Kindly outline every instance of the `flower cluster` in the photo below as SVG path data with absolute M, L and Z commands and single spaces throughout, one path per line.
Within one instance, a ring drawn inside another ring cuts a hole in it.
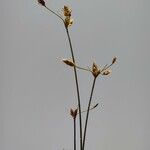
M 101 74 L 102 75 L 108 75 L 112 72 L 111 71 L 109 68 L 117 61 L 117 59 L 115 56 L 112 60 L 111 64 L 110 65 L 106 65 L 101 69 L 97 66 L 95 62 L 94 61 L 92 67 L 91 71 L 92 73 L 95 78 L 99 75 Z
M 73 24 L 73 20 L 71 16 L 72 11 L 68 6 L 64 6 L 63 10 L 63 14 L 65 18 L 64 19 L 64 23 L 67 28 Z
M 68 59 L 64 59 L 62 60 L 65 64 L 69 66 L 78 68 L 79 69 L 91 72 L 94 77 L 97 78 L 100 74 L 105 76 L 110 74 L 111 72 L 110 68 L 117 60 L 117 59 L 115 56 L 112 60 L 111 64 L 109 65 L 105 65 L 101 70 L 99 66 L 98 68 L 98 66 L 94 61 L 92 66 L 91 69 L 87 69 L 76 65 L 73 61 Z

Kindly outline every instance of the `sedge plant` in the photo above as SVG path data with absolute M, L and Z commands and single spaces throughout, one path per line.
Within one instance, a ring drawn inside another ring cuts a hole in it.
M 106 64 L 105 66 L 101 68 L 94 62 L 93 62 L 91 67 L 89 68 L 79 67 L 81 66 L 76 65 L 76 61 L 73 48 L 70 34 L 69 29 L 72 25 L 73 23 L 72 12 L 71 8 L 65 5 L 62 10 L 62 14 L 60 14 L 53 10 L 47 6 L 44 0 L 37 0 L 39 4 L 45 8 L 47 10 L 58 18 L 62 23 L 66 32 L 66 33 L 68 40 L 71 55 L 71 59 L 63 59 L 62 62 L 71 67 L 72 67 L 74 74 L 75 82 L 76 86 L 77 100 L 77 108 L 75 109 L 70 108 L 70 114 L 73 120 L 73 139 L 74 143 L 73 148 L 75 150 L 77 149 L 76 132 L 76 119 L 78 115 L 79 117 L 79 140 L 80 150 L 85 150 L 85 144 L 87 133 L 87 129 L 90 111 L 90 110 L 94 109 L 98 106 L 98 102 L 96 105 L 92 106 L 91 105 L 93 94 L 97 77 L 101 75 L 102 76 L 106 76 L 110 74 L 111 72 L 110 67 L 116 62 L 117 58 L 115 56 L 112 60 L 110 64 Z M 81 105 L 80 92 L 79 87 L 78 72 L 76 71 L 81 70 L 86 71 L 92 74 L 93 78 L 93 81 L 89 98 L 87 105 L 87 108 L 84 110 L 82 110 Z M 85 119 L 84 125 L 83 123 L 82 114 L 86 114 Z

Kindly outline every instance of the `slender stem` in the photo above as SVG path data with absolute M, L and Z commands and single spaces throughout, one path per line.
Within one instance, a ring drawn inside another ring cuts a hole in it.
M 80 150 L 82 150 L 82 124 L 81 111 L 80 96 L 79 89 L 78 80 L 76 68 L 74 65 L 74 70 L 75 80 L 77 93 L 78 101 L 79 115 L 79 119 L 80 133 Z M 72 45 L 71 38 L 69 33 L 68 28 L 65 24 L 64 19 L 58 14 L 52 10 L 50 9 L 46 6 L 44 6 L 46 9 L 55 15 L 60 19 L 63 21 L 66 31 L 68 39 L 71 52 L 72 58 L 72 59 L 75 65 L 75 61 Z
M 82 148 L 82 122 L 81 111 L 80 96 L 79 89 L 78 80 L 76 68 L 74 65 L 74 70 L 75 80 L 77 93 L 78 101 L 79 116 L 79 120 L 80 132 L 80 150 L 84 150 Z M 69 43 L 72 57 L 72 59 L 75 65 L 75 60 L 73 51 L 72 44 L 69 32 L 68 28 L 65 26 L 66 31 Z
M 76 118 L 72 119 L 74 120 L 74 150 L 76 150 Z
M 112 63 L 109 65 L 106 64 L 101 71 L 101 73 L 109 68 L 114 64 Z
M 59 18 L 64 22 L 64 19 L 58 14 L 46 6 L 44 6 L 46 9 L 55 15 Z
M 87 68 L 80 67 L 76 65 L 76 68 L 86 71 L 90 71 L 91 73 L 91 70 L 89 69 L 85 69 Z
M 82 146 L 83 150 L 84 150 L 85 145 L 85 141 L 87 129 L 88 120 L 89 116 L 90 108 L 92 98 L 95 85 L 96 79 L 96 77 L 94 77 L 94 78 L 91 91 L 90 97 L 88 105 L 87 113 L 86 118 L 84 131 L 83 140 L 83 145 Z
M 90 110 L 92 110 L 96 108 L 99 104 L 98 102 L 97 104 L 92 107 L 90 107 Z M 88 111 L 89 110 L 84 110 L 80 113 L 84 113 Z M 79 114 L 79 113 L 78 112 L 78 114 Z

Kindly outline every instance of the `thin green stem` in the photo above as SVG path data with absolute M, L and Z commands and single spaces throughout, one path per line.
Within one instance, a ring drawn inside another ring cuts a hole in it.
M 90 109 L 91 102 L 92 98 L 95 85 L 96 79 L 96 77 L 94 77 L 94 78 L 91 91 L 90 97 L 88 105 L 87 113 L 86 118 L 84 131 L 83 140 L 83 145 L 82 146 L 83 150 L 84 150 L 85 146 L 85 142 L 87 130 L 88 121 Z
M 79 89 L 78 80 L 76 67 L 74 65 L 74 70 L 75 80 L 77 93 L 78 101 L 79 116 L 79 120 L 80 132 L 80 150 L 84 150 L 82 148 L 82 122 L 81 109 L 80 96 Z M 71 52 L 72 59 L 74 64 L 75 64 L 75 60 L 73 50 L 72 44 L 69 32 L 68 28 L 65 26 L 66 31 L 69 43 Z
M 72 119 L 74 120 L 74 150 L 76 150 L 76 118 Z

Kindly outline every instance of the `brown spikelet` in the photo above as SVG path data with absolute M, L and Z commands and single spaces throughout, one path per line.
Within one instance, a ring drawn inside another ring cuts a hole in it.
M 64 6 L 63 10 L 64 16 L 65 16 L 68 17 L 66 16 L 71 17 L 71 13 L 72 11 L 68 6 Z
M 43 0 L 38 0 L 38 3 L 42 5 L 42 6 L 46 6 L 45 3 L 45 1 Z
M 92 71 L 92 73 L 95 78 L 100 74 L 100 70 L 98 66 L 97 66 L 95 62 L 93 62 Z
M 66 59 L 61 60 L 66 64 L 72 67 L 75 66 L 74 62 L 70 60 Z
M 111 70 L 106 70 L 101 74 L 104 75 L 109 75 L 111 72 Z
M 117 58 L 115 56 L 112 61 L 112 65 L 113 64 L 116 62 Z
M 78 110 L 79 109 L 72 110 L 74 109 L 70 109 L 70 114 L 73 118 L 74 119 L 75 119 L 78 113 L 77 114 Z

